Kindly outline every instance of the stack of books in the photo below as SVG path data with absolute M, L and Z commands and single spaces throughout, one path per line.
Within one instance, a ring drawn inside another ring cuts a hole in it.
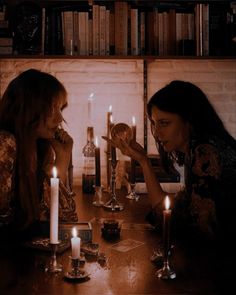
M 9 21 L 6 18 L 6 5 L 4 4 L 0 4 L 0 55 L 5 55 L 12 54 L 13 52 L 13 39 L 10 33 L 9 25 Z

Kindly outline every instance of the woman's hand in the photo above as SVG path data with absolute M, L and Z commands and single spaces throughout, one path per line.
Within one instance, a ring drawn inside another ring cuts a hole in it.
M 72 150 L 73 144 L 73 140 L 71 136 L 63 129 L 59 127 L 55 133 L 55 138 L 51 140 L 51 144 L 55 152 L 56 156 L 56 158 L 65 156 L 69 153 L 70 155 Z
M 146 152 L 142 146 L 134 140 L 132 140 L 128 142 L 118 136 L 112 139 L 107 138 L 109 137 L 103 136 L 102 137 L 102 138 L 115 147 L 119 149 L 122 153 L 123 154 L 130 157 L 140 163 L 141 163 L 146 160 L 147 160 L 147 156 Z
M 58 171 L 59 176 L 64 183 L 66 181 L 67 173 L 70 164 L 72 152 L 73 144 L 73 140 L 71 136 L 63 129 L 62 128 L 58 128 L 55 134 L 55 138 L 50 140 L 51 145 L 54 150 L 55 154 L 55 164 L 58 170 Z

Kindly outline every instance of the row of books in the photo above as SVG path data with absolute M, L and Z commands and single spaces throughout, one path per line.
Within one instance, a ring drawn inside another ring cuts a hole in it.
M 235 26 L 235 21 L 236 17 L 235 8 L 230 9 L 225 5 L 216 8 L 215 5 L 197 3 L 196 5 L 187 8 L 177 7 L 165 9 L 158 7 L 146 10 L 139 7 L 134 7 L 125 2 L 115 2 L 112 8 L 95 4 L 89 7 L 87 11 L 54 11 L 47 17 L 57 23 L 51 24 L 51 29 L 46 21 L 47 27 L 45 32 L 46 36 L 52 35 L 57 36 L 57 40 L 52 41 L 51 47 L 47 41 L 45 45 L 46 54 L 57 54 L 56 48 L 60 48 L 59 52 L 68 55 L 159 55 L 193 55 L 204 56 L 221 54 L 235 55 L 235 45 L 232 40 L 236 33 Z M 57 33 L 51 31 L 56 29 Z M 218 44 L 214 41 L 218 39 Z
M 13 39 L 11 35 L 9 26 L 9 22 L 6 18 L 6 5 L 0 3 L 0 54 L 12 54 L 13 50 Z
M 30 8 L 35 19 L 40 20 L 33 31 L 37 32 L 33 38 L 26 30 L 22 30 L 26 17 L 22 16 L 22 11 L 26 11 L 26 6 L 21 11 L 22 20 L 13 23 L 14 49 L 14 54 L 34 54 L 53 55 L 62 54 L 76 56 L 92 55 L 96 56 L 117 55 L 157 55 L 161 56 L 176 55 L 196 55 L 200 56 L 217 55 L 236 55 L 235 39 L 236 31 L 236 9 L 234 4 L 220 2 L 212 4 L 202 3 L 179 4 L 148 6 L 134 6 L 128 2 L 114 1 L 111 6 L 105 2 L 94 4 L 82 1 L 81 5 L 59 6 L 54 5 L 49 7 L 36 9 Z M 29 11 L 26 16 L 29 17 Z

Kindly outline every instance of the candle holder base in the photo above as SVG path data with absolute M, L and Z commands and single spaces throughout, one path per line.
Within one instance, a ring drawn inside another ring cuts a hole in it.
M 140 197 L 135 191 L 135 183 L 130 183 L 130 189 L 131 187 L 130 191 L 126 197 L 127 198 L 131 200 L 135 200 L 138 201 Z
M 157 277 L 165 280 L 171 279 L 175 279 L 176 278 L 176 274 L 170 267 L 168 262 L 164 262 L 164 264 L 163 268 L 162 268 L 156 272 Z
M 84 279 L 88 277 L 89 275 L 86 271 L 82 270 L 79 268 L 80 264 L 80 259 L 78 258 L 72 258 L 71 256 L 69 257 L 71 261 L 70 265 L 71 269 L 67 272 L 65 273 L 65 277 L 69 279 Z
M 100 207 L 104 205 L 104 202 L 102 200 L 102 186 L 95 186 L 95 194 L 94 198 L 93 205 L 97 207 Z
M 62 265 L 57 262 L 56 255 L 57 250 L 58 246 L 61 243 L 59 242 L 58 243 L 54 243 L 52 245 L 52 243 L 50 244 L 52 252 L 52 254 L 50 260 L 49 265 L 45 267 L 45 272 L 54 273 L 61 272 L 63 268 L 62 269 Z
M 124 205 L 120 203 L 115 199 L 117 198 L 113 198 L 111 199 L 106 203 L 102 206 L 106 209 L 112 211 L 122 211 L 124 209 Z
M 106 209 L 114 212 L 115 211 L 121 211 L 124 209 L 124 205 L 119 203 L 117 200 L 116 195 L 116 172 L 117 160 L 111 159 L 110 163 L 111 165 L 111 199 L 106 203 L 102 206 Z

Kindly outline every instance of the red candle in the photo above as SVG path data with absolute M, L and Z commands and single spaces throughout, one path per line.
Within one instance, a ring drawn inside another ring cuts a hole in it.
M 107 136 L 109 139 L 110 133 L 111 125 L 110 127 L 111 122 L 112 110 L 112 105 L 110 105 L 109 108 L 109 110 L 107 114 Z
M 116 148 L 113 146 L 111 146 L 111 160 L 114 164 L 116 161 Z
M 116 148 L 114 146 L 110 145 L 111 161 L 114 162 L 116 161 Z M 112 114 L 110 117 L 110 131 L 111 131 L 112 127 L 114 126 Z M 110 132 L 109 137 L 110 139 L 111 137 L 111 133 L 112 132 Z
M 135 160 L 131 159 L 131 163 L 130 178 L 130 182 L 131 184 L 135 184 L 136 181 L 135 176 L 136 163 Z M 132 136 L 133 140 L 137 141 L 136 140 L 136 125 L 135 118 L 133 115 L 132 120 Z
M 100 149 L 98 145 L 98 139 L 96 135 L 95 142 L 95 146 L 96 144 L 95 151 L 95 186 L 101 186 L 101 172 L 100 155 Z
M 132 118 L 132 136 L 133 140 L 136 140 L 136 121 L 134 115 Z
M 168 253 L 170 249 L 170 227 L 171 215 L 170 204 L 170 200 L 168 194 L 165 199 L 165 210 L 163 210 L 163 239 L 164 257 L 168 258 Z
M 111 130 L 114 125 L 113 118 L 112 114 L 110 117 L 109 130 L 109 132 L 108 137 L 111 138 Z

